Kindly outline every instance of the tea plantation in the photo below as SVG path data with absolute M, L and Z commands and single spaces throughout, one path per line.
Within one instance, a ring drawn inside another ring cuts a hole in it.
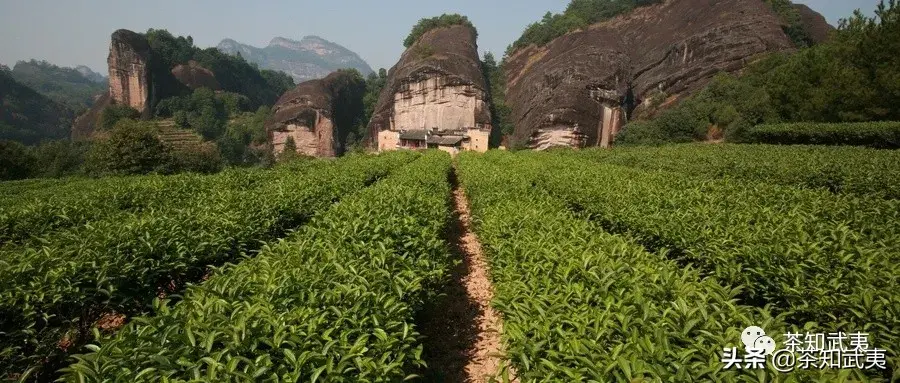
M 451 293 L 455 267 L 463 262 L 454 247 L 459 206 L 454 205 L 453 190 L 461 187 L 471 208 L 472 226 L 486 258 L 493 291 L 492 305 L 502 317 L 502 362 L 493 380 L 526 382 L 791 382 L 890 381 L 900 379 L 900 161 L 896 151 L 849 147 L 691 144 L 606 150 L 463 153 L 454 158 L 437 151 L 352 155 L 335 160 L 303 160 L 269 170 L 235 169 L 216 174 L 0 182 L 0 380 L 87 382 L 366 382 L 425 381 L 431 368 L 420 319 L 429 302 Z M 743 353 L 742 330 L 759 325 L 783 349 L 786 333 L 867 333 L 871 348 L 883 349 L 883 365 L 863 357 L 860 368 L 811 365 L 782 372 L 769 362 L 755 368 L 727 366 L 722 353 L 733 346 Z

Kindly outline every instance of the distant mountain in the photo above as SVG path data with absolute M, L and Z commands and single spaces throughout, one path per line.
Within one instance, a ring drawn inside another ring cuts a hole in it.
M 83 66 L 76 68 L 60 67 L 44 61 L 18 61 L 10 73 L 15 80 L 33 89 L 39 93 L 61 104 L 66 105 L 73 110 L 79 111 L 90 107 L 98 96 L 106 91 L 108 86 L 104 77 Z
M 239 54 L 249 62 L 255 63 L 262 69 L 266 69 L 282 71 L 292 76 L 296 83 L 322 78 L 335 70 L 349 68 L 354 68 L 358 70 L 365 76 L 373 72 L 370 66 L 357 54 L 344 47 L 316 36 L 306 36 L 299 41 L 278 37 L 274 38 L 266 48 L 259 48 L 237 42 L 231 39 L 225 39 L 217 47 L 220 51 L 230 54 Z
M 56 102 L 14 79 L 10 70 L 0 70 L 0 140 L 12 140 L 27 144 L 36 144 L 43 140 L 50 140 L 61 139 L 69 137 L 72 120 L 74 116 L 72 111 L 64 105 Z
M 98 83 L 102 83 L 107 81 L 107 77 L 99 73 L 95 72 L 88 67 L 83 65 L 78 65 L 74 69 L 90 80 Z

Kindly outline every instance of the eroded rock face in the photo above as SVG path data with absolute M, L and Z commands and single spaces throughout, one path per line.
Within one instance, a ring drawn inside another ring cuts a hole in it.
M 368 140 L 376 146 L 380 131 L 422 130 L 435 128 L 444 131 L 474 128 L 490 130 L 491 119 L 487 99 L 485 79 L 481 69 L 474 33 L 464 25 L 434 29 L 426 33 L 412 46 L 403 53 L 398 63 L 389 71 L 387 83 L 381 94 L 368 128 Z
M 350 74 L 336 71 L 323 79 L 306 81 L 282 95 L 273 108 L 273 117 L 267 121 L 266 126 L 272 148 L 276 155 L 283 152 L 289 137 L 293 139 L 298 153 L 318 157 L 332 157 L 343 154 L 345 134 L 352 127 L 343 125 L 348 124 L 339 116 L 362 112 L 361 98 L 364 90 L 362 79 L 354 79 Z M 349 96 L 360 100 L 346 100 Z M 356 86 L 360 89 L 349 89 Z
M 194 60 L 190 60 L 187 64 L 181 64 L 174 67 L 171 72 L 177 81 L 191 89 L 195 89 L 203 87 L 216 91 L 222 89 L 215 76 L 212 71 L 202 66 Z
M 791 40 L 782 31 L 779 19 L 764 2 L 739 0 L 669 0 L 662 4 L 639 8 L 630 13 L 560 37 L 543 47 L 530 46 L 514 53 L 506 62 L 507 99 L 516 129 L 511 144 L 515 146 L 542 148 L 554 146 L 604 146 L 609 144 L 629 115 L 640 103 L 660 94 L 676 97 L 701 89 L 716 73 L 737 71 L 762 53 L 794 50 Z
M 120 29 L 112 34 L 108 58 L 110 95 L 112 103 L 129 106 L 141 112 L 142 116 L 150 117 L 151 109 L 151 70 L 150 65 L 151 48 L 145 36 L 128 30 Z

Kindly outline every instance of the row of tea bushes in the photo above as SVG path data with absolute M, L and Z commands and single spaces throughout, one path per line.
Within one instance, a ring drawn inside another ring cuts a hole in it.
M 740 332 L 750 325 L 760 325 L 770 334 L 782 334 L 789 328 L 767 310 L 738 304 L 739 290 L 724 287 L 692 267 L 683 267 L 659 253 L 651 253 L 621 237 L 607 233 L 599 226 L 568 210 L 564 202 L 533 186 L 531 182 L 545 170 L 540 162 L 523 160 L 515 155 L 499 152 L 481 156 L 463 154 L 460 163 L 462 185 L 470 200 L 478 234 L 491 267 L 491 277 L 496 290 L 494 304 L 504 317 L 503 337 L 507 356 L 512 363 L 521 382 L 578 381 L 748 382 L 796 380 L 830 382 L 852 375 L 864 381 L 868 378 L 858 372 L 825 370 L 782 374 L 771 368 L 764 370 L 726 370 L 721 362 L 723 348 L 741 346 Z
M 8 196 L 0 202 L 0 243 L 19 243 L 50 234 L 52 231 L 81 225 L 115 216 L 125 216 L 152 209 L 175 208 L 197 204 L 212 196 L 208 195 L 215 191 L 243 188 L 256 183 L 263 184 L 277 177 L 276 172 L 265 172 L 245 170 L 233 170 L 214 175 L 185 174 L 173 176 L 158 175 L 93 179 L 82 179 L 65 182 L 50 183 L 46 187 L 22 191 Z
M 546 169 L 534 180 L 538 186 L 567 202 L 572 209 L 588 213 L 593 220 L 614 233 L 627 234 L 649 249 L 667 249 L 674 260 L 695 266 L 724 285 L 740 289 L 742 302 L 759 306 L 768 305 L 774 313 L 784 314 L 790 323 L 802 326 L 808 324 L 824 332 L 843 330 L 868 332 L 881 348 L 887 348 L 893 369 L 897 366 L 900 341 L 900 228 L 900 201 L 831 194 L 827 192 L 732 180 L 700 180 L 675 173 L 644 171 L 608 165 L 558 155 L 522 154 L 519 159 L 546 163 Z
M 808 188 L 823 188 L 836 193 L 848 193 L 881 197 L 900 200 L 900 152 L 856 147 L 792 146 L 719 144 L 685 144 L 656 147 L 626 147 L 609 149 L 592 149 L 581 152 L 585 156 L 606 163 L 648 170 L 662 170 L 683 173 L 699 177 L 720 179 L 725 178 Z
M 756 126 L 747 131 L 745 141 L 749 143 L 777 144 L 830 145 L 852 145 L 888 149 L 900 149 L 900 122 L 871 122 L 849 123 L 824 123 L 802 122 L 798 123 L 773 124 Z
M 65 381 L 120 381 L 124 382 L 163 381 L 305 381 L 400 381 L 412 377 L 422 366 L 421 349 L 413 318 L 424 302 L 445 280 L 450 264 L 449 249 L 441 237 L 448 223 L 450 189 L 447 179 L 451 159 L 443 152 L 431 152 L 374 185 L 345 199 L 287 239 L 263 249 L 255 258 L 222 268 L 206 282 L 189 288 L 177 304 L 158 303 L 156 316 L 136 318 L 114 337 L 102 339 L 65 371 Z
M 173 207 L 162 203 L 144 211 L 115 215 L 84 225 L 49 233 L 38 242 L 3 249 L 0 253 L 0 328 L 4 335 L 0 341 L 0 374 L 21 373 L 31 367 L 53 366 L 64 358 L 67 349 L 77 350 L 90 336 L 90 329 L 98 319 L 110 314 L 131 315 L 146 312 L 159 293 L 173 294 L 187 282 L 199 280 L 208 272 L 209 267 L 239 260 L 261 247 L 264 242 L 278 238 L 330 207 L 345 195 L 358 191 L 416 157 L 413 153 L 395 153 L 376 157 L 356 156 L 332 162 L 322 162 L 304 172 L 277 170 L 262 176 L 253 176 L 243 184 L 213 182 L 210 189 L 197 188 L 192 191 L 202 196 L 189 205 L 172 200 Z

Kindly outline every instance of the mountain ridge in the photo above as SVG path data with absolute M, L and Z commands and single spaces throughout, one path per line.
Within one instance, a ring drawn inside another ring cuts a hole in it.
M 262 69 L 278 70 L 287 73 L 298 83 L 314 79 L 323 78 L 333 71 L 350 68 L 358 70 L 365 76 L 375 71 L 356 53 L 336 43 L 315 35 L 308 35 L 299 40 L 278 36 L 274 37 L 267 46 L 262 48 L 239 42 L 231 38 L 225 38 L 216 46 L 220 51 L 230 54 L 239 54 L 249 62 L 256 63 Z

